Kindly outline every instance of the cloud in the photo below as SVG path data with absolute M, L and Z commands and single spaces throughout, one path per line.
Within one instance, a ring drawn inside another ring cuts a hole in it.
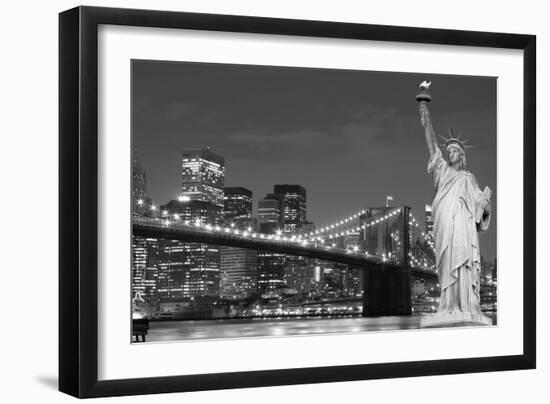
M 279 131 L 273 128 L 259 127 L 255 129 L 251 127 L 231 134 L 227 138 L 229 142 L 241 145 L 245 148 L 252 148 L 261 152 L 285 151 L 286 153 L 295 152 L 300 153 L 313 146 L 318 149 L 323 149 L 327 151 L 337 149 L 342 152 L 355 154 L 359 150 L 372 149 L 377 145 L 384 145 L 392 141 L 397 135 L 402 132 L 402 128 L 397 127 L 398 118 L 396 110 L 381 109 L 371 104 L 363 104 L 358 106 L 348 107 L 343 107 L 336 111 L 334 121 L 318 129 L 300 128 Z
M 165 120 L 170 121 L 177 121 L 181 119 L 193 111 L 194 107 L 192 104 L 188 103 L 179 102 L 175 102 L 168 105 L 165 110 L 163 114 Z
M 236 133 L 230 136 L 230 140 L 237 142 L 258 143 L 270 143 L 275 144 L 282 143 L 286 144 L 291 143 L 308 143 L 312 141 L 322 140 L 327 137 L 326 134 L 318 131 L 308 130 L 299 130 L 283 133 L 267 133 L 259 134 L 261 133 L 242 132 Z
M 284 132 L 255 132 L 251 131 L 235 133 L 229 136 L 229 142 L 238 143 L 260 149 L 262 151 L 268 151 L 278 147 L 300 147 L 307 146 L 313 143 L 325 142 L 331 137 L 325 132 L 317 131 L 306 129 Z

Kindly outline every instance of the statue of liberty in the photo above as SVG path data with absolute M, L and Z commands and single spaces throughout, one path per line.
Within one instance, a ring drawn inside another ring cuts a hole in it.
M 451 316 L 462 322 L 488 323 L 488 319 L 481 315 L 480 298 L 480 251 L 478 233 L 488 230 L 491 215 L 490 190 L 487 186 L 482 192 L 474 175 L 466 170 L 466 142 L 449 130 L 450 137 L 446 139 L 444 145 L 447 159 L 446 161 L 437 142 L 427 103 L 430 99 L 420 97 L 423 91 L 429 97 L 427 90 L 430 84 L 423 83 L 420 88 L 422 92 L 417 98 L 420 102 L 419 110 L 429 152 L 428 173 L 432 174 L 435 193 L 432 208 L 434 222 L 433 233 L 435 245 L 436 264 L 441 292 L 439 305 L 436 317 Z

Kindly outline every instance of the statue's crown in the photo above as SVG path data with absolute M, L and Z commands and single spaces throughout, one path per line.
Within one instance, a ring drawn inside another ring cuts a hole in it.
M 452 145 L 456 145 L 460 147 L 463 151 L 468 148 L 473 148 L 474 146 L 465 144 L 470 140 L 466 139 L 461 139 L 461 132 L 459 132 L 455 137 L 455 133 L 452 129 L 448 129 L 449 137 L 447 138 L 440 136 L 440 137 L 446 142 L 440 146 L 447 148 Z

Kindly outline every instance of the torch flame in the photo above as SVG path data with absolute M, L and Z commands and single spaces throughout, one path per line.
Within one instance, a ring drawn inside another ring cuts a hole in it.
M 420 82 L 419 88 L 422 90 L 428 90 L 431 84 L 431 80 L 430 82 L 427 82 L 425 79 L 421 84 Z

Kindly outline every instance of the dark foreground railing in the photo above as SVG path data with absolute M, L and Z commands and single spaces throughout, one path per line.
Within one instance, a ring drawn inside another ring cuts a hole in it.
M 141 338 L 141 342 L 145 342 L 145 337 L 147 334 L 150 327 L 149 325 L 149 321 L 146 317 L 141 319 L 133 319 L 132 322 L 132 336 L 135 337 L 135 342 L 140 342 L 140 336 Z

